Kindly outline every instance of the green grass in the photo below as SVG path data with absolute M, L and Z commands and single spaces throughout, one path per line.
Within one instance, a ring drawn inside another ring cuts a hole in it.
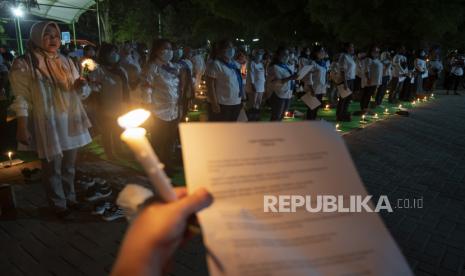
M 383 107 L 378 107 L 372 110 L 380 116 L 377 120 L 371 116 L 366 116 L 366 123 L 360 123 L 361 116 L 352 115 L 352 122 L 343 122 L 339 123 L 339 128 L 343 134 L 356 129 L 362 128 L 394 115 L 398 109 L 398 105 L 390 104 L 384 100 Z M 143 169 L 133 157 L 126 147 L 124 154 L 125 158 L 120 158 L 116 160 L 111 160 L 112 163 L 122 166 L 131 168 L 143 174 Z M 102 145 L 98 136 L 92 143 L 84 147 L 84 151 L 107 161 Z M 328 110 L 321 108 L 317 116 L 331 123 L 336 124 L 336 112 L 334 107 Z M 199 111 L 189 112 L 188 116 L 190 122 L 200 121 L 200 117 L 206 114 L 205 104 L 199 104 Z M 172 178 L 172 181 L 175 186 L 185 186 L 185 180 L 183 168 L 179 166 L 178 171 Z M 302 101 L 293 99 L 289 110 L 293 111 L 297 110 L 303 113 L 307 112 L 307 107 Z M 352 102 L 349 107 L 349 111 L 352 112 L 360 110 L 360 106 L 358 102 Z M 270 110 L 265 110 L 262 112 L 261 121 L 269 121 L 270 115 Z M 401 102 L 403 108 L 410 109 L 413 107 L 411 102 Z M 283 120 L 286 122 L 302 121 L 302 118 L 291 118 Z M 384 114 L 386 108 L 389 114 Z M 418 107 L 424 103 L 418 103 Z

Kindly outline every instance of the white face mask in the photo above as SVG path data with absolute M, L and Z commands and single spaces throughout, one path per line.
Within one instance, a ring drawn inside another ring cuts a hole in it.
M 178 49 L 178 50 L 177 54 L 180 59 L 183 55 L 183 49 Z
M 233 48 L 228 48 L 225 53 L 225 56 L 230 59 L 232 59 L 234 57 L 235 53 L 235 49 Z
M 160 59 L 164 62 L 166 63 L 172 60 L 173 56 L 173 50 L 169 49 L 164 49 L 161 54 Z

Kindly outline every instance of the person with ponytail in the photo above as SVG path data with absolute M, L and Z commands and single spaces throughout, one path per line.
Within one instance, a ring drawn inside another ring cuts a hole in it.
M 40 22 L 32 25 L 26 54 L 17 58 L 14 62 L 10 74 L 10 79 L 15 99 L 11 107 L 16 113 L 18 125 L 17 130 L 18 150 L 34 150 L 42 162 L 43 180 L 49 204 L 59 218 L 68 218 L 73 208 L 78 206 L 74 187 L 75 165 L 77 149 L 91 142 L 91 138 L 88 129 L 91 125 L 83 106 L 81 100 L 89 95 L 91 90 L 87 83 L 80 75 L 78 70 L 73 62 L 59 53 L 61 30 L 55 22 Z

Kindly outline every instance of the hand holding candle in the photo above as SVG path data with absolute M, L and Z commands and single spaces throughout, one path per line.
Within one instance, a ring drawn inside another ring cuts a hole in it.
M 150 115 L 150 112 L 143 109 L 136 109 L 118 118 L 118 124 L 126 129 L 121 135 L 121 139 L 128 144 L 128 145 L 134 153 L 137 159 L 144 168 L 151 184 L 157 189 L 162 199 L 167 202 L 176 200 L 176 195 L 169 179 L 163 170 L 163 167 L 146 137 L 146 129 L 139 127 L 142 123 L 146 121 Z

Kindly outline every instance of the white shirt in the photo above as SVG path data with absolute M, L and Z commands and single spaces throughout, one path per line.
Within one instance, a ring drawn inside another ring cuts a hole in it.
M 452 65 L 451 70 L 451 74 L 455 75 L 456 76 L 463 76 L 464 72 L 463 67 L 459 65 L 454 65 L 457 61 L 457 59 L 456 58 L 452 58 L 451 63 Z
M 356 64 L 354 60 L 353 56 L 346 53 L 342 53 L 339 60 L 338 65 L 339 63 L 339 70 L 344 72 L 345 81 L 346 80 L 351 80 L 355 79 L 356 73 Z
M 418 72 L 421 72 L 422 78 L 427 78 L 428 76 L 427 64 L 426 61 L 420 58 L 416 58 L 415 61 L 415 66 Z
M 401 75 L 407 73 L 408 68 L 407 70 L 406 66 L 404 69 L 401 65 L 402 63 L 406 63 L 407 62 L 407 58 L 403 55 L 399 54 L 396 54 L 393 59 L 393 64 L 392 62 L 393 67 L 392 74 L 393 77 L 399 78 L 399 80 L 399 81 L 403 81 L 405 78 L 406 77 L 401 77 Z M 400 80 L 401 78 L 403 79 L 401 80 Z
M 273 93 L 277 96 L 282 99 L 290 99 L 292 96 L 291 85 L 291 81 L 284 82 L 280 80 L 291 76 L 291 72 L 284 68 L 280 66 L 275 64 L 275 65 L 269 67 L 268 72 L 268 76 L 266 81 L 267 83 L 267 88 L 271 89 Z
M 180 92 L 180 80 L 179 75 L 181 67 L 179 64 L 168 63 L 168 66 L 173 69 L 166 69 L 161 65 L 155 62 L 149 64 L 143 75 L 143 80 L 151 86 L 151 100 L 153 107 L 152 111 L 159 119 L 166 121 L 172 121 L 178 118 L 178 103 Z
M 392 75 L 392 62 L 390 58 L 389 57 L 389 53 L 387 52 L 383 52 L 380 57 L 383 65 L 383 77 L 391 77 Z
M 317 63 L 318 62 L 312 61 L 310 65 L 312 68 L 305 81 L 305 85 L 306 89 L 304 89 L 308 92 L 312 88 L 315 93 L 316 94 L 325 94 L 326 92 L 326 77 L 328 69 L 325 62 L 325 66 L 322 66 Z
M 237 105 L 241 103 L 240 88 L 236 72 L 232 69 L 227 66 L 222 62 L 218 60 L 213 60 L 207 65 L 206 74 L 207 76 L 215 79 L 215 91 L 217 100 L 219 104 L 226 105 Z M 236 62 L 234 62 L 238 69 L 240 68 L 239 64 Z
M 376 86 L 381 85 L 383 73 L 383 65 L 379 59 L 366 58 L 364 63 L 363 64 L 363 69 L 364 73 L 362 79 L 362 87 L 372 86 Z M 370 77 L 367 79 L 366 73 Z
M 256 63 L 255 61 L 251 61 L 249 70 L 247 72 L 247 89 L 250 93 L 251 92 L 252 84 L 257 93 L 263 93 L 265 90 L 265 70 L 262 62 Z

